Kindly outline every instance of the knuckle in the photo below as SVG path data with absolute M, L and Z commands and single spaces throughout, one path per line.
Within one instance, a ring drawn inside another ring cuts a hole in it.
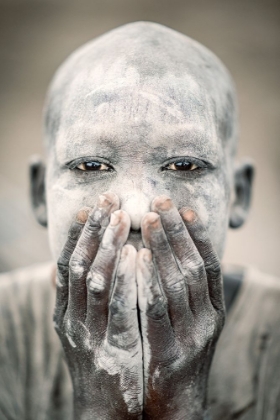
M 189 347 L 193 349 L 193 351 L 197 354 L 202 353 L 207 345 L 208 338 L 206 336 L 205 332 L 203 328 L 196 328 L 187 336 L 186 340 L 187 342 Z
M 221 274 L 221 270 L 220 263 L 217 257 L 212 255 L 211 257 L 207 259 L 205 263 L 205 267 L 207 271 L 211 276 L 215 277 L 219 277 Z
M 103 235 L 103 239 L 99 247 L 100 253 L 104 255 L 105 258 L 109 258 L 114 254 L 116 253 L 117 238 L 114 238 L 113 235 L 110 235 L 109 239 L 107 234 L 107 237 L 104 237 Z
M 177 290 L 182 291 L 182 287 L 184 290 L 185 284 L 185 277 L 183 273 L 182 273 L 174 267 L 171 269 L 167 266 L 165 266 L 165 274 L 166 275 L 162 276 L 166 278 L 166 283 L 165 281 L 167 291 L 170 292 L 176 292 Z
M 173 294 L 177 294 L 183 292 L 181 291 L 185 291 L 185 277 L 182 275 L 176 275 L 172 276 L 166 285 L 166 288 L 169 293 Z
M 152 301 L 148 302 L 146 312 L 147 316 L 152 319 L 160 321 L 167 313 L 168 308 L 167 307 L 167 301 L 162 296 L 158 296 Z
M 188 268 L 188 274 L 195 278 L 199 278 L 204 275 L 205 271 L 205 267 L 202 258 L 197 256 L 193 260 L 189 261 L 187 268 Z
M 96 210 L 90 217 L 89 215 L 88 221 L 85 227 L 84 231 L 84 235 L 87 237 L 91 237 L 94 235 L 98 235 L 98 233 L 101 227 L 100 221 L 101 219 L 101 212 L 97 212 Z
M 61 255 L 57 261 L 57 267 L 58 273 L 59 271 L 62 275 L 66 275 L 64 274 L 68 273 L 69 265 L 68 261 L 62 256 Z
M 109 310 L 112 317 L 116 320 L 120 321 L 127 317 L 128 311 L 130 310 L 137 309 L 135 308 L 130 308 L 124 300 L 120 299 L 113 298 L 110 302 L 109 305 Z
M 84 256 L 79 255 L 75 252 L 70 259 L 69 266 L 69 268 L 72 274 L 79 276 L 83 276 L 85 273 L 87 269 L 87 268 Z
M 81 338 L 78 333 L 78 330 L 68 317 L 65 321 L 65 326 L 63 336 L 64 336 L 64 340 L 66 339 L 68 343 L 72 348 L 76 348 L 77 346 L 77 339 L 80 343 L 81 340 L 79 339 Z
M 66 316 L 63 323 L 63 331 L 64 335 L 68 334 L 69 335 L 72 337 L 75 337 L 76 333 L 75 323 L 73 322 L 69 316 L 70 315 L 66 315 Z
M 106 283 L 105 276 L 100 273 L 92 272 L 88 274 L 87 279 L 87 287 L 88 293 L 97 298 L 101 298 L 106 290 Z
M 187 340 L 190 344 L 192 346 L 195 348 L 197 353 L 203 354 L 207 349 L 214 347 L 219 337 L 222 330 L 224 317 L 221 313 L 221 317 L 217 316 L 214 312 L 210 314 L 206 311 L 196 326 L 190 334 Z

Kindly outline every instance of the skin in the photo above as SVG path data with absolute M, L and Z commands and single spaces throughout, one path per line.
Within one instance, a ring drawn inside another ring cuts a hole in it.
M 95 208 L 89 212 L 88 218 L 84 216 L 85 210 L 81 210 L 70 228 L 67 241 L 57 263 L 57 297 L 54 318 L 54 324 L 62 343 L 73 382 L 75 418 L 96 418 L 101 419 L 117 417 L 131 419 L 142 418 L 142 395 L 143 391 L 142 366 L 142 348 L 138 325 L 136 306 L 137 296 L 135 277 L 136 251 L 132 245 L 125 245 L 128 236 L 130 225 L 129 215 L 121 210 L 113 212 L 119 205 L 117 197 L 111 194 L 101 196 Z M 101 240 L 104 223 L 108 226 Z
M 250 163 L 234 166 L 237 135 L 235 95 L 230 76 L 220 61 L 207 49 L 185 36 L 160 25 L 140 22 L 121 27 L 86 45 L 72 55 L 59 69 L 51 86 L 46 104 L 46 144 L 48 152 L 47 173 L 40 161 L 33 162 L 31 168 L 33 204 L 38 220 L 48 226 L 53 257 L 58 263 L 57 301 L 55 313 L 55 325 L 63 346 L 73 383 L 75 419 L 100 418 L 203 419 L 207 410 L 207 381 L 216 343 L 222 328 L 225 316 L 222 279 L 219 260 L 222 256 L 228 225 L 239 227 L 245 220 L 249 205 L 253 169 Z M 140 314 L 138 323 L 137 300 Z

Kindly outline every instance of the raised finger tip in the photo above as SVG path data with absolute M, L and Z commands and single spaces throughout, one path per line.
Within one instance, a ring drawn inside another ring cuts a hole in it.
M 91 210 L 89 207 L 82 207 L 84 208 L 80 209 L 76 216 L 76 220 L 78 223 L 85 224 L 88 218 L 89 214 Z
M 122 257 L 128 257 L 126 256 L 136 255 L 137 252 L 134 246 L 130 244 L 126 244 L 126 246 L 125 244 L 122 250 Z
M 150 226 L 158 227 L 156 226 L 160 225 L 160 217 L 157 213 L 153 212 L 149 212 L 143 217 L 142 222 L 141 224 L 144 229 Z
M 139 259 L 140 259 L 148 263 L 150 263 L 152 260 L 152 254 L 150 250 L 146 248 L 142 248 L 138 253 L 138 255 Z
M 110 191 L 106 191 L 98 197 L 98 207 L 108 207 L 113 205 L 117 206 L 118 209 L 119 207 L 119 200 L 118 196 L 114 193 Z
M 115 210 L 111 215 L 110 222 L 111 226 L 115 226 L 117 225 L 121 222 L 125 222 L 129 224 L 130 226 L 130 220 L 129 216 L 126 211 L 120 210 Z
M 195 222 L 197 220 L 197 216 L 196 212 L 191 209 L 181 209 L 180 213 L 184 221 L 190 224 Z
M 168 210 L 173 206 L 171 198 L 164 194 L 159 196 L 158 196 L 153 199 L 151 207 L 153 211 L 164 211 Z

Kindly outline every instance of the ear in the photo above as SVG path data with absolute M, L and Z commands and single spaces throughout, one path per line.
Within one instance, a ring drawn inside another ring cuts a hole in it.
M 31 201 L 34 214 L 39 224 L 46 227 L 47 225 L 47 210 L 46 206 L 45 185 L 45 166 L 43 162 L 39 156 L 32 156 L 30 160 L 29 168 L 30 188 Z
M 234 199 L 231 206 L 229 224 L 231 228 L 237 228 L 243 225 L 247 218 L 251 202 L 252 191 L 252 187 L 254 175 L 254 166 L 252 162 L 246 161 L 241 163 L 236 167 L 234 177 Z

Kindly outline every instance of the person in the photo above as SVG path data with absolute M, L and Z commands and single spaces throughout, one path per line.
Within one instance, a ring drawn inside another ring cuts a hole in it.
M 230 268 L 222 274 L 220 265 L 228 226 L 236 228 L 243 224 L 248 214 L 254 166 L 249 161 L 235 162 L 238 128 L 236 99 L 232 79 L 220 60 L 206 48 L 186 36 L 155 23 L 137 22 L 116 29 L 90 42 L 71 55 L 56 73 L 47 97 L 45 112 L 45 141 L 47 153 L 47 168 L 39 159 L 32 161 L 30 171 L 34 212 L 39 222 L 48 227 L 50 244 L 55 263 L 37 265 L 2 275 L 0 282 L 1 319 L 0 326 L 0 419 L 158 419 L 271 420 L 280 417 L 280 341 L 280 282 L 251 268 Z

